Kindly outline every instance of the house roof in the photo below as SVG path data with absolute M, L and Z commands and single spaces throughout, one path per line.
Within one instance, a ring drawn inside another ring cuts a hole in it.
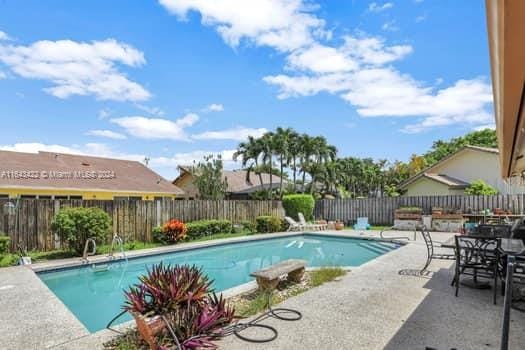
M 420 172 L 411 177 L 400 184 L 398 188 L 403 189 L 409 185 L 423 176 L 430 174 L 431 176 L 436 174 L 432 172 L 432 170 L 452 158 L 468 150 L 480 151 L 495 154 L 499 154 L 499 150 L 496 148 L 483 147 L 479 146 L 467 145 L 453 153 L 445 157 L 436 163 L 424 169 Z M 436 177 L 432 179 L 437 181 Z M 442 174 L 439 176 L 447 176 Z M 441 177 L 440 180 L 444 180 Z M 425 176 L 429 178 L 431 177 Z
M 227 192 L 232 193 L 249 193 L 257 191 L 269 186 L 270 182 L 270 174 L 266 173 L 257 174 L 254 172 L 250 172 L 249 182 L 247 178 L 247 170 L 223 170 L 223 176 L 226 180 L 228 185 Z M 193 166 L 179 166 L 181 173 L 173 182 L 175 185 L 179 179 L 187 173 L 191 174 L 194 168 Z M 275 188 L 280 184 L 280 177 L 276 175 L 272 175 L 272 187 Z M 284 181 L 285 185 L 287 182 L 285 179 Z
M 139 162 L 135 161 L 49 152 L 27 153 L 7 151 L 0 151 L 0 188 L 23 188 L 83 190 L 121 192 L 157 193 L 183 195 L 182 190 Z
M 465 188 L 469 186 L 470 185 L 469 183 L 459 179 L 443 174 L 424 173 L 422 177 L 441 183 L 450 187 L 457 188 Z

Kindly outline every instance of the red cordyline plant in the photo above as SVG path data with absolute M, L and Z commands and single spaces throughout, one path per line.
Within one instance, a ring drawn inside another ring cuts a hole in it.
M 139 314 L 146 317 L 163 316 L 167 319 L 183 349 L 217 348 L 213 341 L 224 326 L 230 323 L 234 317 L 234 309 L 226 304 L 225 300 L 214 293 L 211 287 L 212 282 L 197 266 L 181 265 L 165 265 L 161 263 L 154 266 L 143 276 L 139 277 L 140 283 L 131 287 L 125 292 L 126 298 L 124 309 L 133 314 Z M 162 339 L 169 339 L 169 334 L 165 329 Z M 173 344 L 162 344 L 168 346 Z
M 175 243 L 185 239 L 186 237 L 187 228 L 185 224 L 181 221 L 176 219 L 171 219 L 162 226 L 162 232 L 165 236 L 165 240 L 169 243 Z

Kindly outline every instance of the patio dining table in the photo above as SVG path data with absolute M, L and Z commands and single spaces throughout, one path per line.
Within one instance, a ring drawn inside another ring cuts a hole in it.
M 501 241 L 500 248 L 503 255 L 517 255 L 525 253 L 525 245 L 522 239 L 518 239 L 504 238 L 500 238 Z M 476 277 L 474 277 L 473 280 L 465 280 L 460 282 L 461 284 L 471 288 L 480 289 L 489 289 L 491 284 L 487 283 L 478 281 Z M 455 236 L 453 236 L 441 244 L 441 247 L 446 248 L 456 249 Z M 495 248 L 490 245 L 486 245 L 485 248 L 489 250 Z
M 501 242 L 501 249 L 504 254 L 511 254 L 513 255 L 521 253 L 525 251 L 525 245 L 521 239 L 500 238 Z M 441 247 L 445 248 L 449 248 L 456 249 L 455 241 L 455 237 L 453 236 L 441 244 Z M 491 248 L 488 245 L 487 248 Z

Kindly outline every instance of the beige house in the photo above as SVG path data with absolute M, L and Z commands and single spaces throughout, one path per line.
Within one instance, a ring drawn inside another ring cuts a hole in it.
M 280 185 L 280 177 L 276 175 L 270 176 L 270 174 L 265 173 L 261 174 L 261 178 L 256 174 L 252 172 L 248 181 L 247 177 L 247 171 L 243 170 L 223 170 L 223 176 L 226 180 L 228 184 L 226 198 L 229 199 L 250 199 L 250 195 L 258 191 L 264 190 L 269 188 L 271 183 L 272 189 L 278 189 Z M 192 173 L 192 166 L 179 166 L 180 175 L 173 181 L 174 185 L 184 191 L 184 198 L 189 199 L 199 199 L 199 192 L 194 183 L 194 176 Z M 284 181 L 284 186 L 286 186 L 288 182 Z
M 480 179 L 495 188 L 502 194 L 508 194 L 525 193 L 525 187 L 515 181 L 508 180 L 504 181 L 501 176 L 501 172 L 499 160 L 499 149 L 473 146 L 466 146 L 430 167 L 410 178 L 400 185 L 400 189 L 405 190 L 405 196 L 438 195 L 457 195 L 464 194 L 465 189 L 469 186 L 472 181 Z

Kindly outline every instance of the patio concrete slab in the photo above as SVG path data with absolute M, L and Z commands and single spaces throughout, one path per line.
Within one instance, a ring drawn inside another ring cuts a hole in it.
M 303 313 L 303 319 L 294 323 L 269 318 L 263 322 L 274 327 L 279 331 L 279 337 L 271 343 L 261 344 L 247 343 L 233 336 L 220 341 L 220 348 L 227 349 L 384 349 L 396 350 L 433 348 L 438 349 L 498 349 L 501 332 L 502 297 L 496 307 L 492 303 L 492 292 L 461 288 L 459 298 L 454 297 L 454 288 L 450 287 L 453 261 L 434 261 L 429 269 L 434 272 L 424 277 L 412 275 L 425 263 L 426 249 L 422 241 L 417 241 L 380 257 L 350 272 L 340 282 L 332 282 L 285 301 L 279 306 L 296 309 Z M 511 349 L 525 349 L 525 313 L 512 312 Z M 433 238 L 437 241 L 444 241 L 450 234 L 434 233 Z M 243 335 L 264 336 L 257 330 L 249 330 Z
M 0 348 L 5 349 L 45 349 L 90 334 L 87 330 L 65 306 L 45 285 L 31 269 L 21 266 L 0 269 L 0 337 L 1 341 Z

